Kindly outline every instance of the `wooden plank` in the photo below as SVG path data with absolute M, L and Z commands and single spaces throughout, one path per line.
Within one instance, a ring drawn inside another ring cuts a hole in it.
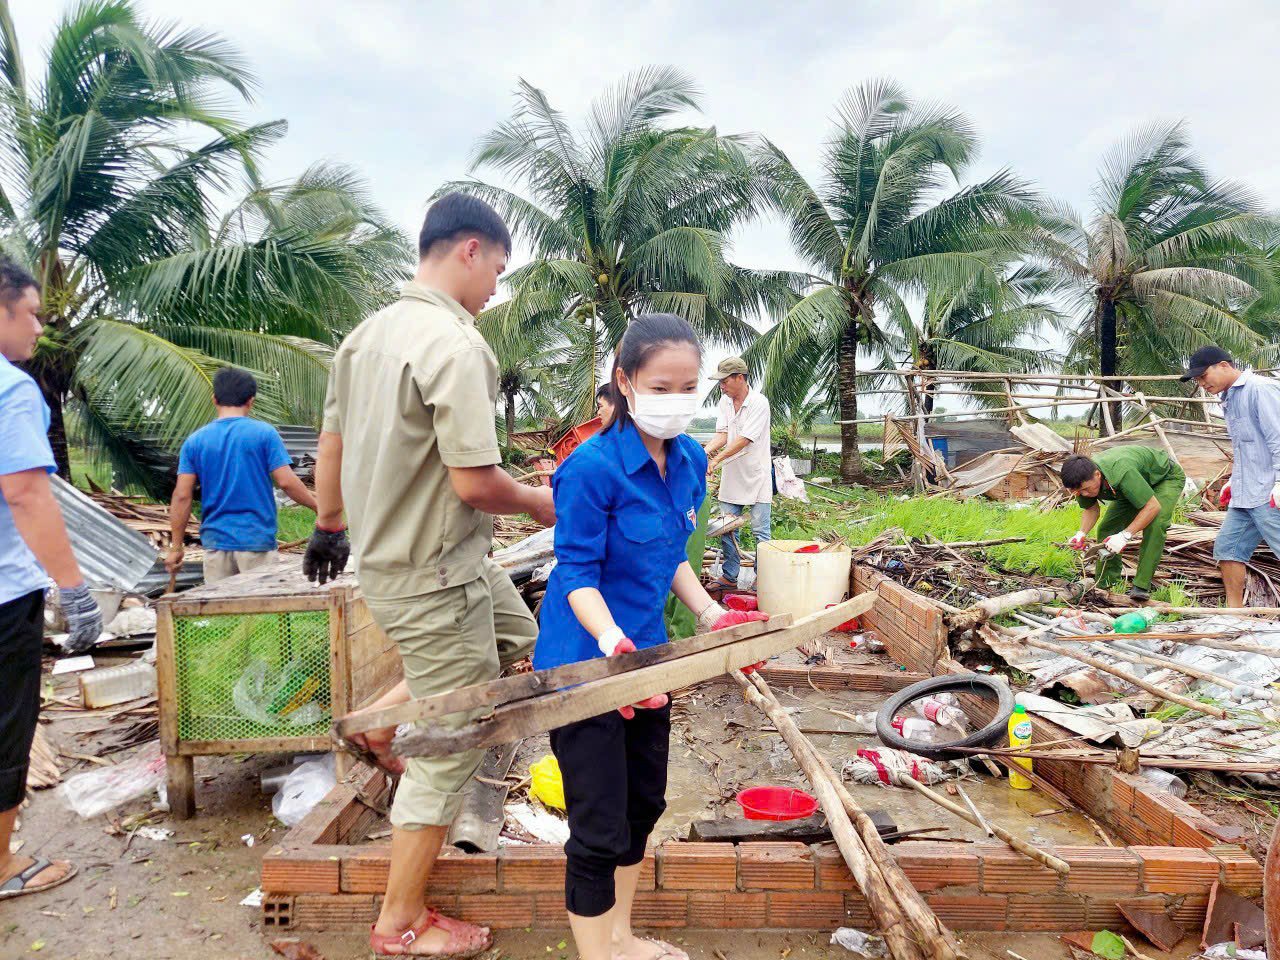
M 329 602 L 328 596 L 322 593 L 317 594 L 279 597 L 212 599 L 206 600 L 194 600 L 184 599 L 171 601 L 167 604 L 174 616 L 243 615 L 316 611 L 327 610 Z
M 363 597 L 357 593 L 348 600 L 347 609 L 348 633 L 353 635 L 368 626 L 376 622 L 373 617 Z
M 162 751 L 169 757 L 178 753 L 178 711 L 173 621 L 169 604 L 157 604 L 156 666 L 157 676 L 157 702 L 159 729 Z
M 873 691 L 880 692 L 895 692 L 913 684 L 930 678 L 928 674 L 852 666 L 838 667 L 804 667 L 782 666 L 770 664 L 759 672 L 771 684 L 788 684 L 803 685 L 811 683 L 820 689 Z
M 352 710 L 352 667 L 348 632 L 346 628 L 346 598 L 339 594 L 334 594 L 329 597 L 328 609 L 330 648 L 330 692 L 331 716 L 343 716 Z
M 204 741 L 182 741 L 178 744 L 177 753 L 186 756 L 215 755 L 237 753 L 280 753 L 326 751 L 333 749 L 333 740 L 327 736 L 298 736 L 288 737 L 229 739 Z
M 194 762 L 191 756 L 168 755 L 166 759 L 166 795 L 171 814 L 177 820 L 191 819 L 195 814 Z
M 352 677 L 352 703 L 369 702 L 371 692 L 384 690 L 398 681 L 403 675 L 403 663 L 398 649 L 394 647 L 386 651 L 375 660 L 356 671 Z
M 698 652 L 778 629 L 790 623 L 790 615 L 784 615 L 765 621 L 754 621 L 684 640 L 613 657 L 603 657 L 550 669 L 527 673 L 469 686 L 430 697 L 413 700 L 372 713 L 337 721 L 337 731 L 341 736 L 414 722 L 467 710 L 496 707 L 568 687 L 625 673 L 631 670 L 671 661 Z
M 388 650 L 395 648 L 395 642 L 384 633 L 376 623 L 370 623 L 357 630 L 348 632 L 350 666 L 353 673 L 373 662 Z
M 531 699 L 501 706 L 492 715 L 451 730 L 438 725 L 411 728 L 395 738 L 394 749 L 401 756 L 436 756 L 521 739 L 636 702 L 659 692 L 683 687 L 752 664 L 816 638 L 848 620 L 866 613 L 877 602 L 877 592 L 867 592 L 789 626 L 724 644 Z

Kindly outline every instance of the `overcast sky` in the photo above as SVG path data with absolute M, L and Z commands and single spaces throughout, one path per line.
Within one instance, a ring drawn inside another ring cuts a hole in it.
M 659 62 L 678 65 L 696 78 L 704 94 L 705 119 L 725 132 L 761 131 L 812 175 L 840 92 L 870 77 L 893 76 L 916 98 L 947 100 L 967 113 L 982 137 L 983 151 L 967 181 L 1007 165 L 1059 198 L 1087 211 L 1095 171 L 1104 152 L 1126 133 L 1154 120 L 1187 120 L 1194 145 L 1215 175 L 1245 181 L 1273 207 L 1280 196 L 1280 125 L 1276 121 L 1275 53 L 1280 47 L 1280 12 L 1274 3 L 1258 2 L 996 2 L 739 2 L 445 3 L 410 0 L 143 0 L 140 7 L 156 18 L 219 31 L 241 48 L 261 80 L 256 101 L 244 111 L 247 120 L 287 119 L 290 133 L 268 156 L 267 175 L 285 180 L 322 158 L 352 164 L 365 175 L 377 200 L 412 234 L 420 224 L 427 196 L 444 180 L 463 175 L 473 140 L 511 112 L 513 88 L 521 77 L 546 91 L 554 105 L 577 120 L 597 91 L 632 69 Z M 71 4 L 62 0 L 10 0 L 31 72 L 39 49 L 41 62 L 56 18 Z M 747 267 L 796 267 L 782 227 L 767 223 L 742 230 L 731 255 Z

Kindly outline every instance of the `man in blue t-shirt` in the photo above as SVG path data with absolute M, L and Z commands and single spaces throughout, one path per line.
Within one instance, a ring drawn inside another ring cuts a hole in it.
M 183 536 L 190 517 L 195 486 L 199 482 L 202 508 L 200 535 L 205 554 L 203 575 L 208 584 L 256 567 L 277 557 L 277 513 L 272 481 L 296 503 L 315 510 L 315 498 L 291 469 L 291 460 L 275 427 L 250 416 L 258 390 L 255 378 L 245 370 L 224 367 L 212 379 L 217 419 L 194 433 L 181 446 L 177 481 L 171 502 L 171 546 L 165 561 L 170 573 L 177 572 L 184 558 Z
M 29 757 L 39 715 L 45 594 L 50 578 L 58 586 L 60 606 L 67 620 L 68 638 L 63 649 L 78 654 L 95 644 L 102 631 L 102 617 L 79 568 L 49 478 L 56 466 L 47 436 L 50 412 L 34 379 L 13 364 L 31 359 L 43 327 L 38 315 L 41 299 L 35 278 L 6 257 L 0 255 L 0 901 L 52 888 L 70 879 L 77 872 L 72 864 L 41 856 L 25 857 L 11 853 L 10 840 L 18 809 L 25 796 Z

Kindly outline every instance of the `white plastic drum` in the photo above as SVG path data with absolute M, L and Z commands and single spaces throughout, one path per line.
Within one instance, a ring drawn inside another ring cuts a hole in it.
M 796 553 L 796 549 L 816 543 L 816 541 L 788 540 L 773 540 L 758 545 L 756 556 L 757 592 L 759 609 L 770 614 L 789 613 L 796 619 L 818 611 L 849 596 L 852 553 L 847 545 L 841 544 L 819 553 Z

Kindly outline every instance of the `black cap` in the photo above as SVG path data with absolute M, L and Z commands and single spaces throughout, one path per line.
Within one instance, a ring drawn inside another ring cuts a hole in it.
M 1217 346 L 1210 346 L 1200 347 L 1191 355 L 1186 372 L 1180 379 L 1185 382 L 1202 376 L 1207 368 L 1224 361 L 1234 364 L 1234 360 L 1228 352 Z

